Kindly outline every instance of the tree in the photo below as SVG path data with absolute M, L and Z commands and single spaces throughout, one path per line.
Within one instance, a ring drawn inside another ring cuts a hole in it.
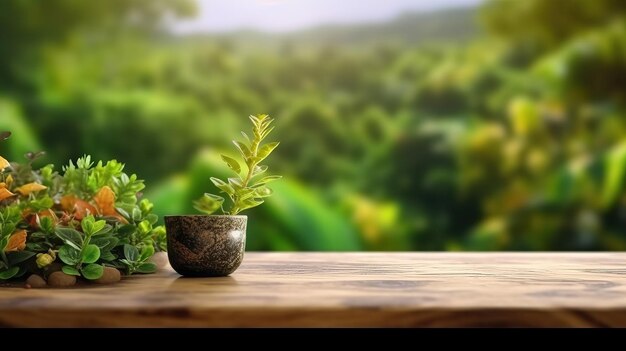
M 109 34 L 114 32 L 127 31 L 146 33 L 152 33 L 161 29 L 166 20 L 193 15 L 196 9 L 195 0 L 112 0 L 100 1 L 66 0 L 4 0 L 0 5 L 0 65 L 0 79 L 3 83 L 1 90 L 10 90 L 15 84 L 19 85 L 28 73 L 24 66 L 37 59 L 39 51 L 48 46 L 61 44 L 76 36 L 93 35 L 104 32 Z
M 559 46 L 566 40 L 581 32 L 606 24 L 616 19 L 622 18 L 626 13 L 626 2 L 619 0 L 596 0 L 592 1 L 582 0 L 494 0 L 486 3 L 483 8 L 481 16 L 484 24 L 489 32 L 496 36 L 504 39 L 512 44 L 511 59 L 514 63 L 526 64 L 542 54 Z

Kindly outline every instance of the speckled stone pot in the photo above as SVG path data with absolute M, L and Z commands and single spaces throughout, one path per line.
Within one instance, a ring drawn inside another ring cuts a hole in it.
M 167 231 L 168 259 L 173 269 L 181 275 L 207 277 L 227 276 L 235 271 L 241 263 L 244 255 L 246 234 L 247 216 L 226 216 L 186 215 L 184 216 L 165 216 L 165 223 Z

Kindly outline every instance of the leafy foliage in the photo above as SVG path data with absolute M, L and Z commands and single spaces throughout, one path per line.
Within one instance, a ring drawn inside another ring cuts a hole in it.
M 155 266 L 147 260 L 157 251 L 165 250 L 165 229 L 155 225 L 159 217 L 151 213 L 153 206 L 147 199 L 138 199 L 145 184 L 134 175 L 129 176 L 123 172 L 124 165 L 116 161 L 92 163 L 90 156 L 85 156 L 63 168 L 64 175 L 55 173 L 52 164 L 39 169 L 33 169 L 32 165 L 35 155 L 27 155 L 29 162 L 22 164 L 12 163 L 0 170 L 0 192 L 6 195 L 0 202 L 0 279 L 18 278 L 30 270 L 36 272 L 55 262 L 63 262 L 62 272 L 72 275 L 81 276 L 89 280 L 101 278 L 106 265 L 124 270 L 127 274 L 155 272 Z M 140 256 L 129 258 L 127 252 L 141 252 Z
M 266 197 L 272 196 L 272 190 L 266 186 L 269 183 L 283 177 L 279 176 L 271 176 L 259 177 L 267 171 L 267 166 L 261 164 L 278 146 L 279 142 L 262 143 L 274 128 L 271 124 L 273 120 L 266 114 L 254 116 L 248 116 L 253 125 L 252 139 L 246 133 L 242 132 L 245 141 L 233 140 L 234 144 L 245 164 L 245 173 L 237 160 L 225 155 L 221 155 L 223 162 L 235 173 L 236 177 L 229 178 L 225 181 L 215 177 L 211 177 L 211 182 L 223 193 L 227 195 L 231 203 L 230 210 L 223 210 L 224 197 L 208 193 L 194 202 L 195 209 L 205 213 L 210 214 L 221 208 L 225 215 L 235 215 L 245 210 L 261 205 Z

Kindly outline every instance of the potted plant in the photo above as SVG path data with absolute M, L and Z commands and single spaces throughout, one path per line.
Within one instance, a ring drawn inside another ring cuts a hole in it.
M 151 259 L 155 252 L 165 250 L 165 227 L 155 225 L 158 219 L 156 215 L 151 213 L 153 205 L 146 199 L 141 199 L 141 191 L 145 186 L 136 175 L 127 175 L 123 170 L 125 165 L 116 161 L 93 163 L 90 156 L 85 156 L 63 167 L 63 174 L 56 172 L 52 164 L 37 168 L 33 167 L 33 161 L 41 156 L 42 152 L 26 154 L 27 162 L 22 163 L 10 162 L 0 156 L 0 281 L 26 278 L 26 287 L 61 287 L 73 285 L 80 280 L 98 283 L 112 283 L 120 280 L 122 274 L 151 273 L 158 269 Z M 0 133 L 0 139 L 6 139 L 11 133 Z
M 271 124 L 273 120 L 266 114 L 248 117 L 253 125 L 253 132 L 251 137 L 242 132 L 245 141 L 232 141 L 243 160 L 244 169 L 236 159 L 221 154 L 222 159 L 235 175 L 225 181 L 214 177 L 209 179 L 226 197 L 209 193 L 205 193 L 202 197 L 194 202 L 194 207 L 207 215 L 164 216 L 167 234 L 168 257 L 171 265 L 179 274 L 186 276 L 227 276 L 236 270 L 242 262 L 245 251 L 247 216 L 239 214 L 243 211 L 255 207 L 263 203 L 265 198 L 273 193 L 266 185 L 282 176 L 263 176 L 267 170 L 267 166 L 261 164 L 279 144 L 279 142 L 263 143 L 274 128 Z M 221 215 L 212 215 L 217 211 L 221 211 Z M 225 197 L 229 200 L 225 204 Z

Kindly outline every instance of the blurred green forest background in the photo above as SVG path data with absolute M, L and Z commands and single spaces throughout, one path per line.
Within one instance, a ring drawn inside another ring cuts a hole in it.
M 324 26 L 282 34 L 243 31 L 220 34 L 179 35 L 167 30 L 171 19 L 193 16 L 198 6 L 193 0 L 3 0 L 0 5 L 0 130 L 11 130 L 14 136 L 0 147 L 1 155 L 19 161 L 27 151 L 47 150 L 43 163 L 53 163 L 58 167 L 86 153 L 98 159 L 117 159 L 147 181 L 147 194 L 160 215 L 194 213 L 190 201 L 213 189 L 208 177 L 227 173 L 218 156 L 222 152 L 236 156 L 230 140 L 247 128 L 249 114 L 267 113 L 276 119 L 274 137 L 282 143 L 269 160 L 270 170 L 286 177 L 272 186 L 276 193 L 266 204 L 250 211 L 249 250 L 625 250 L 626 242 L 626 1 L 617 0 L 488 0 L 480 6 L 404 15 L 386 23 Z

